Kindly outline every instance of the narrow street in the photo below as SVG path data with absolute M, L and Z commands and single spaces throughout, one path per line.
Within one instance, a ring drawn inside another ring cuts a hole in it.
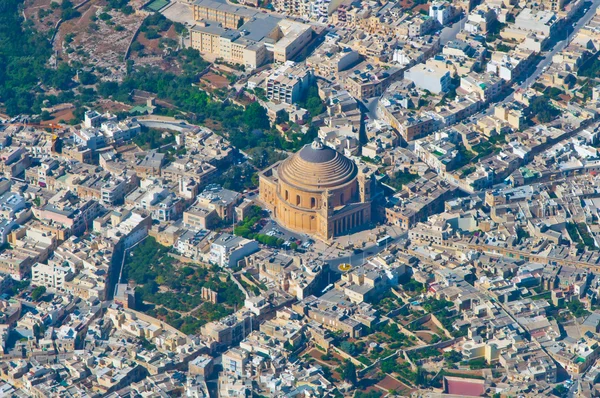
M 514 91 L 497 104 L 503 104 L 511 102 L 514 100 L 514 92 L 521 89 L 529 88 L 546 69 L 552 62 L 552 58 L 559 52 L 566 48 L 571 40 L 576 36 L 577 32 L 591 20 L 595 14 L 596 10 L 600 4 L 600 0 L 594 0 L 588 11 L 576 22 L 575 26 L 569 25 L 566 27 L 565 34 L 566 32 L 565 38 L 556 42 L 552 49 L 542 54 L 542 59 L 538 64 L 532 74 L 514 88 Z M 493 112 L 493 106 L 491 106 L 480 116 L 491 115 Z

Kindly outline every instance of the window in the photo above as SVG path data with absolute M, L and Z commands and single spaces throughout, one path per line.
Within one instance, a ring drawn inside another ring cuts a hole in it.
M 289 193 L 286 189 L 285 194 L 285 199 L 286 201 L 289 200 Z
M 311 208 L 315 208 L 316 206 L 316 200 L 313 196 L 311 199 Z
M 300 195 L 296 195 L 296 204 L 297 206 L 300 205 Z
M 343 205 L 344 203 L 344 193 L 341 193 L 340 198 L 340 204 Z

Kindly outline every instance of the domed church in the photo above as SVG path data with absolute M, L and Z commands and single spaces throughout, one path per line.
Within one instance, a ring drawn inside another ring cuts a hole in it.
M 320 140 L 315 140 L 312 144 L 306 145 L 295 154 L 263 171 L 259 176 L 260 198 L 278 221 L 285 227 L 291 230 L 311 234 L 325 240 L 341 235 L 370 222 L 372 213 L 371 196 L 373 185 L 372 178 L 359 170 L 354 162 L 335 150 L 326 146 Z

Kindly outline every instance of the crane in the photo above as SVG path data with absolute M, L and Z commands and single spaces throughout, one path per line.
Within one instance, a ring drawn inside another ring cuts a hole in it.
M 33 127 L 41 129 L 44 133 L 48 134 L 45 130 L 45 129 L 50 128 L 52 131 L 52 139 L 55 140 L 59 137 L 57 135 L 55 132 L 56 129 L 60 129 L 62 127 L 58 124 L 52 123 L 50 123 L 47 125 L 38 124 L 34 123 L 12 123 L 10 124 L 26 127 Z
M 59 137 L 55 130 L 61 128 L 60 124 L 50 123 L 47 125 L 38 124 L 34 123 L 12 123 L 12 125 L 16 125 L 26 127 L 34 127 L 40 129 L 41 132 L 46 135 L 50 135 L 52 142 L 52 152 L 57 152 L 56 145 Z M 52 133 L 49 133 L 44 129 L 51 128 Z M 57 151 L 60 152 L 60 149 Z

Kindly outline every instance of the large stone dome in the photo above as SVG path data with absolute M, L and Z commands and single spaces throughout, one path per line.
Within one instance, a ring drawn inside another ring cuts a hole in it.
M 357 174 L 357 167 L 355 163 L 338 152 L 324 145 L 318 140 L 309 145 L 305 145 L 302 149 L 284 161 L 281 165 L 279 171 L 279 175 L 282 180 L 289 184 L 306 190 L 315 191 L 322 191 L 329 188 L 339 187 L 353 180 Z
M 354 162 L 317 140 L 281 162 L 276 163 L 259 174 L 259 198 L 284 227 L 300 232 L 313 234 L 326 240 L 340 235 L 369 223 L 371 219 L 371 189 L 373 180 L 360 172 Z

